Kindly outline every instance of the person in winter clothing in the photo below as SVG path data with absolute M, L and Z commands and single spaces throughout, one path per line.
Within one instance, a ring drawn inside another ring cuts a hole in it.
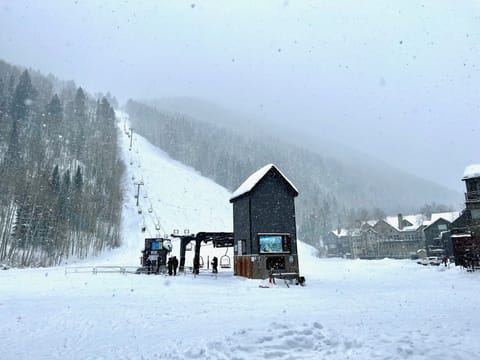
M 212 266 L 212 273 L 218 273 L 218 259 L 217 257 L 213 257 L 211 264 Z
M 173 265 L 173 261 L 172 257 L 169 257 L 168 261 L 167 262 L 168 273 L 170 277 L 172 275 Z
M 442 263 L 443 261 L 445 268 L 447 265 L 448 261 L 448 257 L 446 256 L 444 256 L 442 260 Z
M 172 260 L 173 274 L 175 277 L 176 275 L 179 262 L 177 258 L 175 257 L 177 256 L 173 256 Z
M 193 265 L 193 273 L 195 274 L 199 274 L 200 262 L 200 261 L 199 257 L 195 256 L 194 258 Z

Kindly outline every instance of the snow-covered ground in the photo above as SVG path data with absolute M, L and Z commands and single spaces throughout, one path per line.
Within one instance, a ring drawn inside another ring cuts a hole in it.
M 231 270 L 224 270 L 217 277 L 206 271 L 194 278 L 190 273 L 176 277 L 121 274 L 65 273 L 65 267 L 0 271 L 0 359 L 437 359 L 441 358 L 476 359 L 480 353 L 480 300 L 480 274 L 467 273 L 455 267 L 423 267 L 410 260 L 387 260 L 371 261 L 316 258 L 313 248 L 301 243 L 299 247 L 300 270 L 307 279 L 307 286 L 259 288 L 260 281 L 233 277 Z M 127 192 L 122 233 L 124 246 L 88 263 L 97 264 L 138 265 L 144 236 L 156 236 L 156 225 L 161 224 L 160 234 L 170 233 L 173 229 L 230 231 L 232 212 L 227 191 L 188 168 L 169 159 L 165 154 L 136 135 L 132 151 L 128 151 L 129 138 L 124 136 L 122 142 L 129 173 L 125 183 Z M 140 195 L 141 216 L 136 210 L 132 177 L 145 181 Z M 202 249 L 204 256 L 213 254 L 214 249 Z M 145 233 L 140 232 L 141 225 L 148 227 Z M 148 197 L 142 197 L 145 189 Z

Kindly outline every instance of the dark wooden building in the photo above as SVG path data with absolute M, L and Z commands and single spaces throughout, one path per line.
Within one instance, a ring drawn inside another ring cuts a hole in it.
M 452 223 L 452 233 L 456 233 L 470 231 L 472 227 L 476 227 L 480 225 L 480 165 L 476 165 L 473 169 L 478 169 L 478 171 L 470 170 L 468 166 L 462 179 L 465 183 L 466 187 L 465 200 L 465 209 L 462 213 L 461 216 Z
M 234 229 L 234 274 L 248 278 L 259 279 L 267 278 L 271 273 L 280 273 L 299 274 L 296 231 L 295 207 L 294 198 L 299 194 L 294 185 L 273 164 L 269 164 L 253 174 L 233 193 L 230 201 L 233 205 Z
M 427 252 L 427 256 L 434 256 L 438 254 L 443 254 L 446 250 L 447 245 L 442 238 L 442 233 L 449 231 L 451 226 L 451 222 L 443 218 L 438 218 L 430 224 L 426 226 L 423 230 L 425 239 L 425 247 Z
M 455 259 L 455 264 L 476 270 L 480 268 L 480 165 L 472 165 L 466 168 L 463 179 L 466 185 L 465 202 L 466 207 L 459 218 L 452 223 L 451 236 L 453 252 Z

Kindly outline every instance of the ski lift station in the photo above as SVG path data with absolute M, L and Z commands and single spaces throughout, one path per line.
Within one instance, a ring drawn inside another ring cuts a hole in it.
M 269 164 L 253 174 L 232 194 L 230 201 L 233 205 L 233 222 L 234 232 L 200 232 L 196 234 L 186 234 L 182 235 L 175 233 L 170 236 L 180 239 L 180 263 L 179 271 L 185 271 L 186 252 L 194 247 L 193 271 L 195 275 L 203 265 L 203 259 L 200 253 L 202 244 L 212 243 L 215 248 L 228 248 L 233 246 L 234 250 L 233 273 L 238 276 L 254 279 L 262 279 L 276 277 L 292 280 L 296 279 L 298 283 L 303 283 L 304 279 L 299 276 L 295 211 L 294 198 L 298 196 L 298 191 L 289 179 L 273 164 Z M 158 250 L 151 247 L 157 244 L 149 240 L 145 242 L 142 265 L 149 264 L 151 269 L 156 266 L 158 270 L 165 260 L 159 261 L 151 256 L 161 255 Z M 221 268 L 231 268 L 230 257 L 226 253 L 220 259 L 219 264 Z
M 281 274 L 285 277 L 299 278 L 295 209 L 294 198 L 298 195 L 298 191 L 289 179 L 273 164 L 269 164 L 254 173 L 233 193 L 230 201 L 233 205 L 234 243 L 234 274 L 253 279 L 263 279 L 275 274 Z

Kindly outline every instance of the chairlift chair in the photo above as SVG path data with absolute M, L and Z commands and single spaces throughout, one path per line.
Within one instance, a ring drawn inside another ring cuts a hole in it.
M 153 210 L 150 206 L 150 208 L 148 208 L 148 212 L 151 213 L 153 212 Z
M 230 257 L 227 255 L 228 249 L 227 247 L 225 254 L 220 258 L 220 267 L 223 268 L 231 268 L 231 262 Z
M 192 251 L 192 243 L 188 243 L 186 246 L 185 250 L 188 251 Z
M 155 225 L 155 229 L 158 231 L 160 231 L 160 225 Z
M 142 214 L 142 209 L 140 208 L 138 208 L 138 214 Z
M 223 268 L 231 268 L 231 264 L 230 257 L 227 255 L 225 255 L 220 258 L 220 267 Z

